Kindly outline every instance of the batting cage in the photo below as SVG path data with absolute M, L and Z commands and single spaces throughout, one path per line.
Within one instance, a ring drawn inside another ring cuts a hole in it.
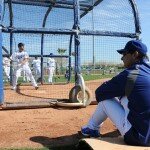
M 123 69 L 123 65 L 118 54 L 115 51 L 124 47 L 125 43 L 131 39 L 138 39 L 141 32 L 140 29 L 139 19 L 136 5 L 134 0 L 50 0 L 1 0 L 0 10 L 1 28 L 0 35 L 2 39 L 0 43 L 1 50 L 0 51 L 0 86 L 1 104 L 4 104 L 7 108 L 11 104 L 42 104 L 42 106 L 47 106 L 47 103 L 50 104 L 61 101 L 69 102 L 76 105 L 79 103 L 79 105 L 86 106 L 90 104 L 92 100 L 95 100 L 94 91 L 102 82 L 111 78 Z M 19 42 L 21 45 L 24 56 L 20 54 Z

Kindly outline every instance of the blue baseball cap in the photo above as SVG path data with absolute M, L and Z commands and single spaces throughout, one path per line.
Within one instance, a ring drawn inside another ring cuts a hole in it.
M 128 52 L 137 51 L 142 54 L 145 55 L 146 55 L 147 51 L 147 46 L 140 41 L 138 40 L 132 40 L 128 42 L 127 43 L 124 48 L 125 49 L 118 50 L 116 51 L 120 54 L 122 54 Z

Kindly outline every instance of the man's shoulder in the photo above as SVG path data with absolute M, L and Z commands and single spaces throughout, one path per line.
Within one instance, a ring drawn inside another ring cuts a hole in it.
M 51 62 L 56 60 L 53 58 L 48 58 L 48 61 L 52 61 Z
M 24 54 L 28 54 L 28 52 L 27 51 L 23 51 Z
M 16 57 L 19 53 L 19 51 L 15 51 L 15 53 L 14 51 L 10 57 L 11 58 L 12 58 Z
M 145 71 L 145 69 L 148 70 L 150 70 L 150 64 L 148 60 L 147 62 L 145 62 L 137 63 L 133 65 L 129 68 L 127 70 L 128 72 L 132 72 L 137 71 L 135 72 L 140 71 L 144 69 Z
M 15 51 L 11 54 L 15 54 L 19 53 L 19 51 Z
M 39 63 L 41 61 L 39 60 L 33 60 L 34 63 Z
M 128 68 L 125 69 L 118 74 L 119 75 L 125 75 L 129 74 L 131 70 Z

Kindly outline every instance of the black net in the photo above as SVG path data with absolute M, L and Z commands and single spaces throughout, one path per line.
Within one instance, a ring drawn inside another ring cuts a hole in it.
M 82 16 L 83 13 L 84 15 L 84 11 L 81 11 L 81 29 L 92 30 L 108 31 L 130 33 L 135 33 L 135 27 L 133 11 L 130 3 L 128 2 L 130 1 L 124 0 L 119 1 L 117 0 L 104 0 L 92 10 L 88 12 L 85 16 Z M 94 5 L 94 2 L 93 3 Z
M 45 1 L 37 0 L 5 0 L 4 7 L 4 12 L 2 20 L 3 34 L 2 32 L 3 39 L 2 43 L 3 57 L 5 58 L 18 50 L 18 43 L 23 42 L 25 45 L 25 50 L 29 55 L 29 64 L 32 74 L 39 86 L 39 90 L 35 90 L 27 76 L 24 72 L 21 73 L 18 82 L 18 91 L 11 90 L 11 83 L 14 77 L 14 68 L 13 64 L 10 64 L 11 71 L 10 74 L 10 80 L 9 82 L 5 72 L 4 71 L 5 99 L 7 102 L 14 101 L 25 101 L 36 100 L 40 101 L 43 99 L 68 99 L 70 90 L 75 84 L 76 79 L 74 74 L 79 73 L 77 67 L 81 68 L 81 72 L 86 84 L 92 91 L 93 95 L 95 90 L 103 80 L 100 79 L 107 78 L 105 79 L 111 78 L 122 70 L 123 66 L 120 59 L 120 55 L 116 53 L 116 50 L 124 47 L 125 43 L 131 39 L 137 38 L 140 31 L 136 8 L 132 0 L 83 0 L 79 1 L 80 6 L 79 17 L 75 12 L 74 0 L 58 0 L 54 1 L 44 0 Z M 41 71 L 40 76 L 36 74 L 36 71 L 33 66 L 33 61 L 36 57 L 41 60 Z M 49 76 L 50 71 L 48 62 L 52 57 L 55 61 L 53 73 L 52 82 Z M 76 55 L 75 48 L 78 47 L 80 51 L 80 56 Z M 80 24 L 76 24 L 75 20 L 80 22 Z M 75 44 L 75 34 L 77 39 Z M 54 55 L 50 55 L 51 52 Z M 78 31 L 74 29 L 79 29 Z

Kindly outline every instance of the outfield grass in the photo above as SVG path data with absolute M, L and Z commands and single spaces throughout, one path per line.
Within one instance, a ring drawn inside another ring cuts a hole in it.
M 115 75 L 113 74 L 103 74 L 105 75 L 99 74 L 84 74 L 82 75 L 85 81 L 89 81 L 102 79 L 107 78 L 111 78 Z M 67 77 L 66 79 L 64 75 L 58 75 L 60 76 L 56 75 L 53 77 L 53 82 L 56 83 L 67 83 Z M 23 78 L 24 77 L 19 77 L 18 82 L 19 83 L 24 83 Z M 75 82 L 75 78 L 73 74 L 71 77 L 71 78 L 70 82 L 73 83 Z M 48 76 L 44 76 L 44 82 L 47 83 L 48 83 Z M 3 82 L 6 84 L 9 84 L 5 82 Z
M 85 81 L 97 80 L 107 78 L 111 78 L 115 75 L 113 74 L 104 75 L 94 74 L 91 75 L 90 73 L 89 75 L 83 74 L 83 77 Z M 67 79 L 63 76 L 55 76 L 54 79 L 55 84 L 56 83 L 63 82 L 67 82 Z M 74 83 L 75 79 L 73 75 L 71 78 L 71 81 L 69 82 Z M 47 78 L 49 77 L 45 77 L 45 78 L 47 82 Z
M 70 146 L 54 147 L 52 149 L 51 147 L 39 148 L 0 148 L 0 150 L 76 150 L 76 146 L 72 145 Z

